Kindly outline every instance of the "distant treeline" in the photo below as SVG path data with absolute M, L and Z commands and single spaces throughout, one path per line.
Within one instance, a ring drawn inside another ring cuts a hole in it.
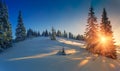
M 52 36 L 52 32 L 53 30 L 54 32 L 54 37 L 60 37 L 72 39 L 79 40 L 84 40 L 84 36 L 79 34 L 77 35 L 72 34 L 71 32 L 67 32 L 64 30 L 63 32 L 59 30 L 55 31 L 55 29 L 53 27 L 51 32 L 50 30 L 49 32 L 47 29 L 40 33 L 39 31 L 35 31 L 31 29 L 29 29 L 27 30 L 27 34 L 26 38 L 30 38 L 39 37 L 48 37 Z

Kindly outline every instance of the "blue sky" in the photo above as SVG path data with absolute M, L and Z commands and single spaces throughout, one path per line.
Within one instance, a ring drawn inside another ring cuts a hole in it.
M 98 23 L 100 23 L 102 11 L 103 8 L 105 7 L 108 13 L 108 16 L 111 21 L 111 23 L 113 26 L 113 30 L 116 38 L 120 36 L 120 34 L 118 34 L 120 25 L 119 23 L 120 21 L 120 14 L 119 16 L 120 10 L 120 0 L 6 0 L 7 6 L 8 4 L 9 13 L 10 23 L 11 21 L 13 32 L 13 37 L 14 35 L 15 30 L 17 23 L 18 11 L 20 10 L 22 11 L 24 23 L 27 29 L 30 28 L 35 29 L 33 30 L 38 30 L 42 31 L 46 29 L 50 30 L 52 26 L 56 29 L 65 30 L 74 34 L 84 34 L 85 30 L 85 26 L 87 23 L 87 19 L 90 5 L 92 4 L 94 8 L 96 17 L 98 18 Z M 120 39 L 118 40 L 117 38 L 118 42 Z

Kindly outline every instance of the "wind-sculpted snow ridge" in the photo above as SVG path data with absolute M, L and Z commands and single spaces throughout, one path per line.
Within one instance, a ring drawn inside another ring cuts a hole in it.
M 22 42 L 16 43 L 17 44 L 13 45 L 13 48 L 9 49 L 7 50 L 9 51 L 3 52 L 0 56 L 0 71 L 120 71 L 120 59 L 119 61 L 120 56 L 120 52 L 119 47 L 117 50 L 118 58 L 119 59 L 115 60 L 100 56 L 89 53 L 84 49 L 84 43 L 83 41 L 79 41 L 67 39 L 61 38 L 57 38 L 57 41 L 53 41 L 48 38 L 44 37 L 38 37 L 40 38 L 36 38 L 30 39 Z M 57 52 L 63 48 L 64 46 L 66 53 L 71 54 L 69 55 L 62 56 L 56 55 Z

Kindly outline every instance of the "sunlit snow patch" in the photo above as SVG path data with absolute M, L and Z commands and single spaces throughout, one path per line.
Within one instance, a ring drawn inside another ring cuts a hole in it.
M 84 46 L 84 43 L 82 42 L 70 41 L 71 40 L 62 39 L 58 39 L 59 42 L 71 45 L 77 46 Z M 85 47 L 81 47 L 83 48 Z

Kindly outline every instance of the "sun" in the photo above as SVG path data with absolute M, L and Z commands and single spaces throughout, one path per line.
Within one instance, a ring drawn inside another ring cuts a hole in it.
M 100 39 L 100 43 L 105 44 L 107 43 L 107 38 L 105 36 L 101 36 Z
M 101 42 L 105 43 L 106 42 L 106 38 L 105 37 L 101 37 Z

